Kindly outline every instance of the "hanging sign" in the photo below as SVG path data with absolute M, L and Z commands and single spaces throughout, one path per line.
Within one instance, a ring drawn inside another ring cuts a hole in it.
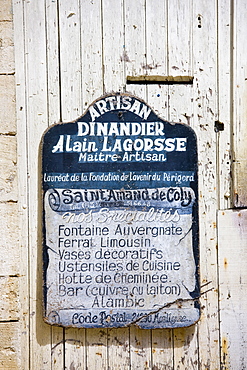
M 199 292 L 198 207 L 197 150 L 195 134 L 189 126 L 182 124 L 172 124 L 161 119 L 141 100 L 131 95 L 117 94 L 104 96 L 93 103 L 84 115 L 74 122 L 56 124 L 47 130 L 43 137 L 42 144 L 43 228 L 43 262 L 44 318 L 47 323 L 65 326 L 92 328 L 97 327 L 122 327 L 134 324 L 142 328 L 168 328 L 189 326 L 199 320 L 200 310 L 198 301 Z

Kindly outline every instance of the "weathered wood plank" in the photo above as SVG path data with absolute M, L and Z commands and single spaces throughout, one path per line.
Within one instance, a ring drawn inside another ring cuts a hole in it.
M 59 39 L 59 30 L 58 26 L 59 22 L 58 15 L 58 1 L 47 0 L 45 4 L 46 26 L 46 34 L 47 70 L 47 90 L 48 94 L 47 99 L 48 99 L 47 110 L 48 120 L 47 124 L 51 125 L 60 121 L 61 119 L 61 107 L 60 84 L 60 67 L 59 62 L 60 58 Z M 53 326 L 51 329 L 51 370 L 58 370 L 64 368 L 64 329 L 60 327 Z
M 65 369 L 71 370 L 70 369 L 82 370 L 86 369 L 86 346 L 85 333 L 85 329 L 65 329 L 66 344 L 65 351 Z
M 109 329 L 108 332 L 108 370 L 126 370 L 130 368 L 130 356 L 129 337 L 130 335 L 129 328 L 119 328 L 115 329 Z
M 146 8 L 145 1 L 141 0 L 135 3 L 130 0 L 124 1 L 124 40 L 122 54 L 121 58 L 125 72 L 124 77 L 126 84 L 126 76 L 136 76 L 146 74 Z M 146 86 L 130 84 L 125 87 L 127 91 L 141 98 L 146 100 Z
M 167 33 L 168 32 L 167 25 L 167 2 L 164 0 L 160 1 L 159 8 L 155 7 L 152 0 L 147 0 L 146 5 L 146 73 L 151 76 L 157 74 L 168 76 L 168 56 Z M 150 85 L 147 86 L 147 100 L 158 115 L 167 120 L 168 118 L 168 87 L 166 86 L 158 84 L 154 86 Z M 157 14 L 157 9 L 159 13 Z
M 168 50 L 168 62 L 167 60 L 168 75 L 181 76 L 186 76 L 190 75 L 194 77 L 192 70 L 193 70 L 192 56 L 193 52 L 192 29 L 192 0 L 183 1 L 177 0 L 168 4 L 167 34 Z M 198 346 L 197 335 L 197 326 L 173 330 L 174 360 L 174 369 L 185 369 L 189 368 L 196 369 L 198 366 L 198 361 L 195 356 Z M 168 119 L 174 122 L 179 122 L 191 125 L 193 117 L 193 85 L 172 85 L 168 87 Z
M 198 350 L 197 325 L 194 325 L 188 328 L 178 328 L 173 330 L 174 352 L 174 369 L 178 370 L 182 369 L 186 370 L 187 369 L 195 370 L 200 368 L 198 360 Z
M 152 350 L 151 343 L 152 345 L 151 336 L 151 330 L 139 329 L 134 326 L 130 327 L 130 352 L 131 364 L 131 368 L 143 370 L 145 369 L 146 370 L 151 368 L 152 360 Z
M 82 79 L 81 75 L 83 69 L 81 59 L 84 46 L 81 45 L 84 31 L 82 24 L 84 4 L 80 4 L 80 2 L 76 0 L 68 3 L 59 0 L 59 21 L 58 19 L 59 27 L 60 66 L 57 67 L 60 68 L 61 90 L 61 118 L 62 122 L 71 121 L 79 117 L 83 112 L 83 95 L 86 89 L 82 84 Z M 64 362 L 65 369 L 75 368 L 76 369 L 85 369 L 85 331 L 76 329 L 66 329 L 64 332 Z M 71 45 L 69 53 L 68 52 L 68 45 Z M 88 33 L 90 28 L 89 26 L 86 31 Z M 55 18 L 55 8 L 53 16 Z M 73 44 L 70 43 L 73 38 Z
M 20 362 L 21 362 L 19 346 L 20 336 L 20 326 L 18 322 L 13 322 L 11 323 L 0 323 L 0 335 L 1 339 L 0 344 L 0 368 L 4 369 L 19 370 L 20 368 Z
M 200 269 L 202 292 L 202 296 L 200 300 L 202 309 L 202 314 L 199 324 L 198 341 L 200 367 L 205 368 L 216 369 L 220 368 L 219 361 L 219 331 L 218 306 L 217 301 L 218 297 L 217 286 L 217 238 L 216 230 L 217 190 L 216 175 L 215 177 L 217 162 L 217 149 L 214 128 L 215 115 L 217 107 L 216 104 L 216 80 L 215 76 L 217 75 L 216 62 L 217 49 L 216 38 L 217 31 L 216 24 L 216 10 L 215 3 L 202 0 L 199 2 L 193 2 L 193 12 L 192 16 L 193 24 L 193 65 L 194 85 L 193 108 L 194 112 L 193 125 L 198 137 L 199 173 L 199 195 L 200 245 Z
M 246 369 L 247 365 L 246 353 L 247 349 L 247 336 L 246 319 L 247 305 L 246 292 L 247 270 L 247 210 L 228 210 L 224 211 L 219 211 L 218 216 L 219 252 L 219 278 L 220 300 L 221 340 L 221 368 L 225 370 L 228 369 Z
M 165 0 L 160 1 L 159 7 L 154 6 L 153 0 L 146 0 L 146 12 L 145 16 L 146 26 L 145 32 L 146 42 L 146 59 L 143 60 L 143 72 L 149 76 L 160 75 L 167 76 L 167 68 L 168 62 L 167 55 L 168 51 L 167 46 L 167 1 Z
M 124 1 L 125 29 L 125 38 L 124 43 L 125 47 L 123 51 L 123 58 L 125 61 L 125 79 L 127 75 L 136 76 L 146 74 L 146 67 L 147 63 L 146 54 L 146 3 L 142 0 L 134 3 L 130 0 Z M 146 369 L 151 366 L 151 330 L 141 330 L 134 326 L 130 328 L 130 366 L 136 369 Z M 147 90 L 146 86 L 136 85 L 128 85 L 127 90 L 145 100 L 147 99 Z
M 167 29 L 168 37 L 167 35 L 168 49 L 168 75 L 179 76 L 190 76 L 194 77 L 192 73 L 192 0 L 187 0 L 185 1 L 177 0 L 176 1 L 168 4 L 168 24 Z M 169 86 L 168 91 L 169 96 L 168 100 L 169 120 L 176 122 L 181 122 L 189 125 L 193 115 L 193 86 L 188 84 L 188 85 L 174 85 Z
M 164 369 L 169 370 L 173 370 L 173 340 L 172 333 L 173 331 L 169 329 L 164 330 L 158 329 L 154 329 L 156 330 L 152 330 L 152 369 L 160 370 Z
M 131 63 L 137 62 L 136 57 L 127 54 L 133 52 L 137 53 L 141 49 L 136 47 L 135 39 L 132 33 L 135 25 L 130 19 L 130 15 L 137 20 L 136 14 L 140 16 L 138 3 L 134 4 L 132 2 L 119 0 L 114 2 L 114 6 L 110 1 L 103 1 L 103 12 L 102 16 L 103 26 L 103 42 L 104 86 L 104 92 L 117 91 L 125 91 L 126 81 L 126 74 Z M 121 346 L 116 346 L 109 348 L 108 361 L 110 368 L 114 368 L 117 366 L 124 366 L 121 368 L 128 368 L 130 365 L 129 359 L 128 336 L 124 340 L 119 333 L 124 332 L 126 336 L 128 329 L 118 330 L 108 330 L 108 343 L 125 343 Z M 114 358 L 112 355 L 114 349 Z M 119 365 L 117 365 L 117 360 L 118 359 Z M 136 93 L 136 91 L 132 91 L 132 93 Z M 123 349 L 127 348 L 124 352 Z
M 107 345 L 107 329 L 104 330 L 100 329 L 86 329 L 86 368 L 89 370 L 97 369 L 108 370 L 108 366 Z
M 79 117 L 82 113 L 82 92 L 81 69 L 81 49 L 80 26 L 81 19 L 80 18 L 80 2 L 77 0 L 72 0 L 68 2 L 59 1 L 59 24 L 60 46 L 61 95 L 62 117 L 61 117 L 64 122 L 73 120 Z
M 27 187 L 27 175 L 28 177 L 27 164 L 28 160 L 27 155 L 27 148 L 26 101 L 25 76 L 25 50 L 23 8 L 23 2 L 16 0 L 13 3 L 14 29 L 15 55 L 15 64 L 16 70 L 15 74 L 16 88 L 16 121 L 18 135 L 17 138 L 18 190 L 18 200 L 19 232 L 19 246 L 18 250 L 20 254 L 19 272 L 20 276 L 19 280 L 21 312 L 20 319 L 21 333 L 20 342 L 21 360 L 20 369 L 27 369 L 29 365 L 30 341 L 29 343 L 30 325 L 29 288 L 29 248 L 27 235 L 29 234 L 28 225 L 28 213 L 27 200 L 28 196 Z
M 60 56 L 59 43 L 59 30 L 58 25 L 59 21 L 58 16 L 58 1 L 51 0 L 47 0 L 45 5 L 46 7 L 46 36 L 47 58 L 47 78 L 48 100 L 48 125 L 59 122 L 61 118 L 60 105 L 61 98 L 60 95 L 60 69 L 59 60 Z
M 64 330 L 63 328 L 55 326 L 51 328 L 51 370 L 55 370 L 64 369 L 64 341 Z
M 24 2 L 25 45 L 25 62 L 26 74 L 25 78 L 27 99 L 27 119 L 28 127 L 27 131 L 28 175 L 28 213 L 29 211 L 28 226 L 29 260 L 30 276 L 29 274 L 30 288 L 30 367 L 44 369 L 51 367 L 51 328 L 43 322 L 42 315 L 42 259 L 41 242 L 42 238 L 41 221 L 41 205 L 38 191 L 39 187 L 38 174 L 39 145 L 43 132 L 47 127 L 48 120 L 47 107 L 47 88 L 46 43 L 45 20 L 44 14 L 45 10 L 44 1 L 36 0 L 30 2 Z M 39 218 L 33 216 L 39 214 Z
M 167 3 L 165 0 L 161 1 L 158 8 L 154 5 L 152 0 L 146 0 L 146 7 L 146 67 L 145 72 L 151 76 L 157 74 L 168 75 L 168 67 L 167 22 Z M 153 369 L 160 369 L 165 368 L 169 370 L 173 369 L 173 353 L 172 330 L 163 330 L 157 329 L 151 331 L 151 351 L 151 363 Z M 157 84 L 156 86 L 150 85 L 147 86 L 147 100 L 150 105 L 161 118 L 168 119 L 168 87 L 166 86 Z M 159 13 L 157 16 L 157 9 Z
M 247 112 L 245 103 L 247 95 L 247 81 L 246 50 L 244 46 L 245 42 L 245 36 L 247 32 L 247 25 L 245 21 L 247 10 L 247 4 L 244 0 L 236 1 L 233 2 L 234 11 L 233 26 L 233 64 L 232 69 L 233 77 L 233 99 L 234 103 L 233 114 L 233 120 L 234 124 L 233 131 L 234 134 L 233 139 L 233 167 L 234 205 L 237 207 L 247 207 L 247 201 L 246 172 L 247 166 L 247 147 L 244 139 L 247 135 Z
M 82 84 L 83 106 L 83 111 L 85 111 L 89 104 L 103 94 L 104 75 L 104 71 L 102 63 L 103 61 L 102 38 L 102 14 L 101 1 L 97 0 L 84 2 L 81 5 L 81 31 L 82 75 Z
M 125 84 L 125 74 L 124 65 L 126 57 L 125 52 L 124 33 L 123 0 L 115 0 L 114 3 L 108 0 L 104 0 L 102 3 L 102 21 L 103 63 L 104 92 L 104 93 L 115 92 L 119 91 L 123 92 Z
M 218 196 L 220 209 L 229 208 L 232 206 L 232 189 L 231 166 L 231 147 L 232 121 L 231 117 L 232 111 L 231 99 L 228 98 L 231 96 L 231 20 L 231 4 L 230 0 L 218 0 L 218 45 L 217 49 L 218 61 L 218 97 L 216 97 L 218 106 L 218 115 L 216 115 L 216 120 L 215 129 L 217 133 L 218 159 L 218 168 L 217 172 L 218 176 L 218 187 L 219 191 Z

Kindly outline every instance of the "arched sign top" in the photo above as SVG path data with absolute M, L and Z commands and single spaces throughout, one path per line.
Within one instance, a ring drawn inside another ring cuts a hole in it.
M 80 327 L 117 327 L 135 324 L 144 328 L 189 326 L 199 319 L 198 236 L 198 202 L 197 149 L 195 132 L 188 126 L 178 123 L 172 124 L 162 119 L 143 101 L 134 96 L 126 94 L 112 94 L 101 97 L 91 104 L 85 114 L 73 122 L 56 124 L 47 130 L 43 137 L 42 144 L 43 223 L 44 237 L 44 304 L 45 320 L 51 324 Z
M 112 162 L 112 167 L 123 169 L 127 167 L 134 167 L 136 162 L 142 167 L 172 170 L 176 161 L 180 163 L 180 169 L 189 170 L 194 170 L 197 165 L 197 155 L 196 138 L 194 132 L 189 126 L 179 123 L 170 123 L 157 116 L 152 109 L 141 100 L 133 96 L 118 94 L 103 97 L 95 101 L 88 109 L 84 115 L 74 122 L 57 124 L 48 129 L 43 139 L 45 150 L 52 153 L 56 161 L 43 155 L 45 170 L 49 171 L 59 169 L 59 173 L 64 167 L 64 161 L 67 161 L 70 168 L 76 172 L 79 166 L 98 165 L 103 166 Z

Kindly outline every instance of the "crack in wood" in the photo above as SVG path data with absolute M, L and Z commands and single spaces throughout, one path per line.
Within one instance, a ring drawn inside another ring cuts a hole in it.
M 144 318 L 154 314 L 156 314 L 162 310 L 166 308 L 168 308 L 175 304 L 181 305 L 182 303 L 186 302 L 197 301 L 199 297 L 195 298 L 181 299 L 177 299 L 173 301 L 166 304 L 158 309 L 145 314 L 144 314 L 135 320 L 125 326 L 128 327 L 131 325 L 136 324 Z
M 184 240 L 189 233 L 192 229 L 192 225 L 187 232 L 186 232 L 182 238 L 180 238 L 178 244 L 176 244 L 176 247 L 180 244 L 182 240 Z

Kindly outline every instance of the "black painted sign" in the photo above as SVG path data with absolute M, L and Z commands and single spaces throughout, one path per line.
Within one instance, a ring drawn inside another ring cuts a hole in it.
M 173 124 L 160 119 L 150 107 L 141 100 L 131 95 L 117 94 L 104 96 L 93 103 L 84 115 L 74 122 L 56 124 L 47 130 L 43 137 L 42 148 L 43 224 L 43 254 L 44 316 L 47 323 L 65 326 L 84 327 L 119 327 L 135 324 L 142 328 L 168 328 L 189 326 L 199 319 L 199 289 L 198 202 L 197 147 L 195 134 L 189 126 L 179 123 Z

